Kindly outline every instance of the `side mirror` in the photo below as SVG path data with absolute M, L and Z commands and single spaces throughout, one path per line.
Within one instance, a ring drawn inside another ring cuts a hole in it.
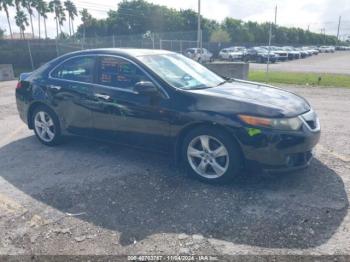
M 158 89 L 154 84 L 153 82 L 147 81 L 140 81 L 135 84 L 134 91 L 135 91 L 139 94 L 149 95 L 153 95 L 158 93 Z

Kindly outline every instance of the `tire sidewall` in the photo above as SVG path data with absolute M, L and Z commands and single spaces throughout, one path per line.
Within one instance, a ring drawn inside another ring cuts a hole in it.
M 59 144 L 61 141 L 61 131 L 58 118 L 54 111 L 49 108 L 50 107 L 44 106 L 37 106 L 39 107 L 35 108 L 31 117 L 31 120 L 33 124 L 33 129 L 36 136 L 39 141 L 43 144 L 49 146 L 53 146 Z M 34 124 L 35 116 L 36 116 L 38 112 L 44 112 L 48 114 L 51 118 L 53 120 L 55 131 L 55 136 L 53 140 L 49 142 L 42 140 L 40 136 L 39 136 L 35 127 L 35 122 Z
M 219 184 L 232 181 L 234 177 L 238 175 L 242 165 L 242 158 L 237 144 L 234 140 L 234 138 L 218 128 L 204 126 L 195 129 L 189 132 L 184 139 L 182 145 L 181 154 L 181 158 L 183 165 L 187 172 L 190 176 L 204 182 L 214 184 Z M 188 160 L 187 155 L 187 150 L 190 143 L 194 138 L 201 135 L 207 135 L 213 137 L 221 142 L 226 148 L 228 152 L 229 156 L 229 165 L 227 171 L 223 175 L 218 178 L 211 179 L 200 176 L 191 166 Z

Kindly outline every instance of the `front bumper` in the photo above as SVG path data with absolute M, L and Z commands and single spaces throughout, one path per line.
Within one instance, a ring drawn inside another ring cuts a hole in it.
M 276 130 L 259 128 L 259 132 L 257 132 L 253 135 L 249 134 L 249 128 L 241 128 L 237 135 L 242 149 L 242 152 L 246 160 L 246 166 L 249 170 L 250 167 L 256 168 L 257 166 L 265 170 L 282 172 L 300 169 L 307 167 L 310 163 L 313 157 L 313 150 L 320 138 L 320 128 L 310 129 L 310 128 L 305 121 L 300 131 L 280 131 Z

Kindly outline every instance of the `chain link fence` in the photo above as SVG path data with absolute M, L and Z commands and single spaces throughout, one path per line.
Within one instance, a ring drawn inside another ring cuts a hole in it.
M 41 40 L 37 39 L 19 40 L 0 40 L 0 64 L 13 64 L 16 75 L 20 72 L 32 70 L 49 61 L 57 57 L 67 53 L 86 49 L 103 48 L 135 48 L 158 49 L 163 49 L 180 53 L 184 53 L 187 48 L 192 48 L 198 46 L 196 30 L 191 32 L 150 33 L 135 35 L 113 35 L 105 37 L 94 37 L 84 38 L 86 37 L 77 38 L 73 37 L 68 39 L 53 39 Z M 262 45 L 267 45 L 267 43 L 237 43 L 233 42 L 225 43 L 215 43 L 208 41 L 206 36 L 206 41 L 202 42 L 202 47 L 208 49 L 216 57 L 222 48 L 239 45 L 248 47 Z

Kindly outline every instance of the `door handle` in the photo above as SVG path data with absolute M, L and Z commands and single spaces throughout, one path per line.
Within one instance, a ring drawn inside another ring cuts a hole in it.
M 109 101 L 111 100 L 111 97 L 108 95 L 96 93 L 95 92 L 94 96 L 101 99 Z
M 57 91 L 58 91 L 63 87 L 54 85 L 52 85 L 47 86 L 51 89 L 53 89 Z

